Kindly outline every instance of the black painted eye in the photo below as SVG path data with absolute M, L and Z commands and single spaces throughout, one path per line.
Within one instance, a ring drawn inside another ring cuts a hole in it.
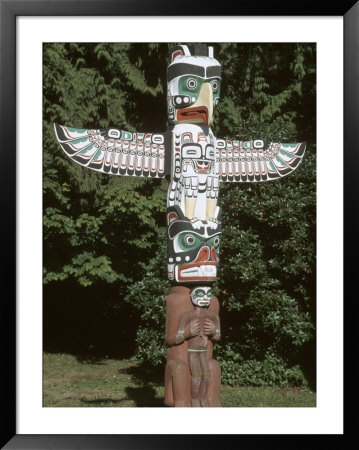
M 193 244 L 195 240 L 193 236 L 189 235 L 188 235 L 186 236 L 185 236 L 184 240 L 187 245 L 191 245 Z
M 215 92 L 217 92 L 219 85 L 217 81 L 215 80 L 213 81 L 212 82 L 212 90 Z
M 188 79 L 187 83 L 187 87 L 190 89 L 195 89 L 197 86 L 197 80 L 196 80 L 192 78 Z
M 218 247 L 218 246 L 220 242 L 220 238 L 219 237 L 215 237 L 214 242 L 214 246 L 217 247 Z

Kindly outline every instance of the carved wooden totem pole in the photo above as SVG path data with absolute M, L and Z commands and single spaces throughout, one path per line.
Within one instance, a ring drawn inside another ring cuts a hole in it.
M 213 48 L 202 44 L 178 46 L 171 51 L 168 73 L 167 109 L 170 126 L 164 133 L 132 133 L 114 128 L 93 130 L 72 128 L 55 124 L 56 137 L 66 154 L 74 161 L 90 169 L 114 175 L 149 177 L 169 177 L 166 218 L 167 226 L 167 254 L 168 278 L 171 284 L 171 291 L 166 300 L 166 340 L 168 348 L 165 375 L 165 405 L 179 407 L 220 406 L 220 384 L 221 374 L 219 365 L 213 358 L 213 343 L 220 338 L 219 305 L 218 299 L 212 295 L 212 286 L 216 280 L 221 234 L 220 209 L 217 205 L 220 182 L 260 182 L 278 179 L 291 173 L 300 163 L 305 151 L 305 143 L 280 144 L 258 140 L 246 141 L 217 139 L 210 128 L 215 108 L 219 102 L 221 79 L 221 65 L 213 56 Z

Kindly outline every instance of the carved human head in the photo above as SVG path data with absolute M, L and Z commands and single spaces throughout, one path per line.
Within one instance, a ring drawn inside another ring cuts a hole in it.
M 210 304 L 212 296 L 212 288 L 207 286 L 198 286 L 191 289 L 190 295 L 192 302 L 195 306 L 206 307 L 208 307 Z

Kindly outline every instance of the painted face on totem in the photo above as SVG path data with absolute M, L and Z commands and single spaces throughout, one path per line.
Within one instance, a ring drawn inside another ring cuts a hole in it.
M 199 287 L 195 287 L 191 290 L 190 295 L 192 302 L 195 306 L 206 307 L 208 307 L 210 304 L 212 296 L 212 288 L 210 287 L 198 286 Z
M 221 231 L 221 224 L 218 224 L 216 229 L 211 228 L 208 223 L 202 222 L 200 227 L 194 228 L 192 224 L 183 214 L 179 207 L 177 205 L 167 208 L 167 247 L 168 269 L 168 277 L 172 284 L 189 284 L 196 285 L 206 283 L 210 284 L 216 281 L 217 273 L 217 267 L 219 263 L 219 254 Z
M 213 48 L 203 44 L 196 44 L 191 46 L 183 45 L 179 46 L 172 50 L 171 57 L 171 62 L 168 68 L 168 93 L 167 97 L 168 103 L 168 118 L 171 123 L 189 123 L 211 125 L 213 118 L 213 113 L 215 108 L 218 104 L 220 96 L 221 74 L 221 66 L 219 62 L 213 58 Z

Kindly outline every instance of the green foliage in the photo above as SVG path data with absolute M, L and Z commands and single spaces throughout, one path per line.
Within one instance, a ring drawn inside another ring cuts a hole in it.
M 166 267 L 164 263 L 166 260 L 166 238 L 165 229 L 161 228 L 157 238 L 160 246 L 155 256 L 144 265 L 145 271 L 141 280 L 129 286 L 128 294 L 124 299 L 139 311 L 140 323 L 137 333 L 136 343 L 137 349 L 135 356 L 139 360 L 157 366 L 165 362 L 166 356 L 165 329 L 165 299 L 169 291 L 168 283 L 166 280 Z
M 83 324 L 77 334 L 87 337 L 89 324 L 81 321 L 86 302 L 94 302 L 96 314 L 86 314 L 91 326 L 112 349 L 125 346 L 136 349 L 136 357 L 153 366 L 164 364 L 166 351 L 164 339 L 165 313 L 165 298 L 169 290 L 166 274 L 164 214 L 166 203 L 167 181 L 108 176 L 84 169 L 67 159 L 55 140 L 52 123 L 56 122 L 76 127 L 103 127 L 114 126 L 130 131 L 164 131 L 166 127 L 166 73 L 169 44 L 52 43 L 43 46 L 43 166 L 44 306 L 48 315 L 65 317 L 69 303 L 82 306 L 68 310 L 74 323 Z M 223 229 L 219 275 L 215 290 L 221 304 L 222 340 L 214 349 L 221 366 L 223 382 L 233 385 L 262 385 L 301 386 L 313 381 L 315 338 L 315 215 L 316 187 L 315 183 L 316 87 L 315 45 L 303 43 L 273 44 L 224 44 L 215 44 L 215 52 L 223 67 L 222 99 L 216 111 L 213 129 L 217 137 L 247 140 L 257 138 L 279 141 L 307 141 L 307 152 L 302 164 L 292 175 L 280 181 L 255 184 L 222 184 L 220 195 Z M 112 334 L 114 317 L 121 323 L 123 337 L 127 328 L 136 328 L 135 342 L 115 341 Z M 77 294 L 69 299 L 71 291 Z
M 263 360 L 249 359 L 239 362 L 229 359 L 230 353 L 225 353 L 223 357 L 220 356 L 217 358 L 222 370 L 222 382 L 231 386 L 269 386 L 292 387 L 307 387 L 308 383 L 305 378 L 303 373 L 299 366 L 290 366 L 281 358 L 276 355 L 267 354 Z

